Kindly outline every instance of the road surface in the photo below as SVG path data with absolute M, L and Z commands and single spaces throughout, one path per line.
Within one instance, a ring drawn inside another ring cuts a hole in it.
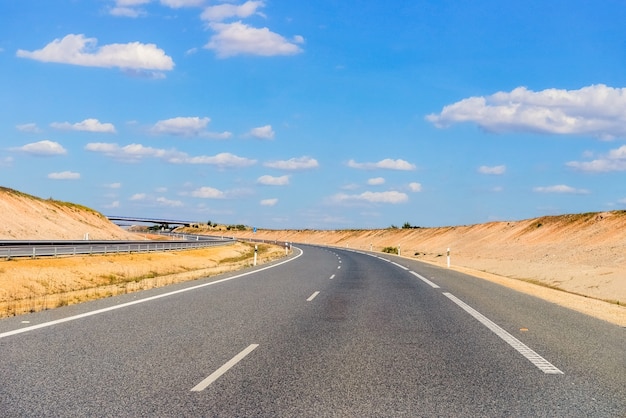
M 182 417 L 215 416 L 322 417 L 326 416 L 375 417 L 396 416 L 481 417 L 626 417 L 626 330 L 471 276 L 396 257 L 300 245 L 291 258 L 265 266 L 193 282 L 66 307 L 0 321 L 0 416 L 137 416 Z

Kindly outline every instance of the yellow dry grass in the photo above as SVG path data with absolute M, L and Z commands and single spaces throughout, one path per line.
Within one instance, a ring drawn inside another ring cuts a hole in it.
M 35 259 L 25 258 L 0 261 L 0 317 L 12 316 L 107 297 L 211 276 L 253 265 L 254 246 L 246 243 L 236 243 L 227 246 L 202 249 L 157 253 L 142 253 L 118 255 L 100 255 Z M 259 244 L 257 262 L 261 264 L 286 255 L 284 249 L 276 246 Z

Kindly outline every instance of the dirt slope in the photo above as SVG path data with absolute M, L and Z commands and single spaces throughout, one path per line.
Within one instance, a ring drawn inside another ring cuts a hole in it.
M 96 240 L 112 240 L 137 239 L 136 235 L 125 231 L 109 221 L 104 215 L 85 207 L 71 203 L 42 199 L 19 192 L 8 188 L 0 187 L 0 211 L 2 218 L 0 225 L 0 239 L 5 240 L 11 239 L 26 240 L 81 240 L 89 233 L 89 239 Z
M 451 248 L 451 266 L 491 273 L 510 278 L 539 283 L 571 292 L 599 299 L 626 303 L 626 211 L 607 212 L 544 217 L 513 222 L 496 222 L 465 226 L 433 228 L 335 231 L 284 231 L 264 230 L 229 233 L 235 236 L 282 240 L 304 243 L 312 243 L 379 251 L 386 247 L 399 247 L 402 255 L 445 266 L 447 257 L 447 249 Z

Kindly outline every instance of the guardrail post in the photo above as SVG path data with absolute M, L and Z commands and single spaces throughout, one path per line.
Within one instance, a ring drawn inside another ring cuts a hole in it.
M 35 259 L 36 255 L 36 248 L 33 247 L 32 258 Z

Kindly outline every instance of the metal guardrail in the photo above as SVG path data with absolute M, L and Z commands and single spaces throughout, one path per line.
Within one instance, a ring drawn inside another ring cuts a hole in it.
M 28 257 L 32 258 L 102 254 L 137 253 L 160 252 L 202 248 L 208 247 L 233 244 L 235 240 L 229 238 L 225 239 L 195 239 L 191 240 L 161 241 L 39 241 L 4 241 L 0 242 L 0 258 L 8 259 L 22 257 Z

